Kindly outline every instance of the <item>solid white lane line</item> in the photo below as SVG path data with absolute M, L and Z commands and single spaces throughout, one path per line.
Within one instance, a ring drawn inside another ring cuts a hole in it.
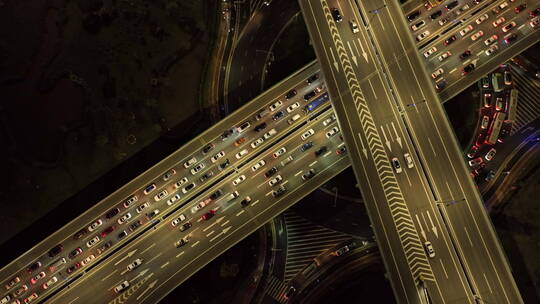
M 444 265 L 442 259 L 439 259 L 440 263 L 446 278 L 448 279 L 448 275 Z
M 114 271 L 102 279 L 101 281 L 104 281 L 113 275 L 117 270 L 114 270 Z
M 162 252 L 160 252 L 160 253 L 156 255 L 151 259 L 145 262 L 148 263 L 149 263 L 157 258 L 161 255 L 162 255 Z
M 153 244 L 146 248 L 145 250 L 141 251 L 140 255 L 141 254 L 142 254 L 154 247 L 156 245 L 154 242 Z
M 483 275 L 489 290 L 490 290 L 490 293 L 493 293 L 493 291 L 490 285 L 486 275 L 484 272 Z

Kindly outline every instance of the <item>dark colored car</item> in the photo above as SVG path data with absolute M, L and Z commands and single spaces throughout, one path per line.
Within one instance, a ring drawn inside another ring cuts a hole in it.
M 77 232 L 73 237 L 74 240 L 79 239 L 86 235 L 88 231 L 87 231 L 86 227 L 85 229 L 83 229 Z
M 283 117 L 284 116 L 284 112 L 283 111 L 279 111 L 273 115 L 272 118 L 275 121 Z
M 462 59 L 462 60 L 467 58 L 471 56 L 471 51 L 469 50 L 464 51 L 462 54 L 460 54 L 459 58 Z
M 536 16 L 540 15 L 540 8 L 538 8 L 534 10 L 529 12 L 529 17 L 532 18 L 536 17 Z
M 69 253 L 69 258 L 72 259 L 74 258 L 83 252 L 82 247 L 81 249 L 80 247 L 75 249 Z
M 407 18 L 409 21 L 413 21 L 414 20 L 420 16 L 420 11 L 418 10 L 408 15 Z
M 452 2 L 447 5 L 446 4 L 446 9 L 448 10 L 452 10 L 454 8 L 458 6 L 458 1 L 454 1 Z
M 258 132 L 266 128 L 267 126 L 267 124 L 266 123 L 262 123 L 258 125 L 253 129 L 257 132 Z
M 450 36 L 448 39 L 447 38 L 444 42 L 445 45 L 447 46 L 454 42 L 457 39 L 455 35 Z
M 517 14 L 526 9 L 527 5 L 525 4 L 520 4 L 522 5 L 518 5 L 514 10 L 516 14 Z
M 82 266 L 81 265 L 80 263 L 76 263 L 71 266 L 67 268 L 66 272 L 69 274 L 75 271 Z
M 280 186 L 279 188 L 272 192 L 273 197 L 276 198 L 282 195 L 286 192 L 286 188 L 284 186 Z
M 122 232 L 118 234 L 118 239 L 121 239 L 125 237 L 125 235 L 126 237 L 128 233 L 124 230 L 123 232 L 122 230 Z
M 223 141 L 227 139 L 230 135 L 232 135 L 234 131 L 233 129 L 229 129 L 229 130 L 224 131 L 221 136 L 221 138 Z
M 200 182 L 204 182 L 205 181 L 211 177 L 213 176 L 213 172 L 211 171 L 206 172 L 204 175 L 203 174 L 200 178 Z
M 310 169 L 308 172 L 302 175 L 302 179 L 305 181 L 312 178 L 314 175 L 315 177 L 315 171 L 314 169 Z
M 475 145 L 476 143 L 476 146 L 480 147 L 484 142 L 485 137 L 485 133 L 481 133 L 478 135 Z
M 466 75 L 471 72 L 475 69 L 475 65 L 471 63 L 464 67 L 462 71 L 462 75 Z
M 307 101 L 308 101 L 316 95 L 316 92 L 314 91 L 312 91 L 304 95 L 304 100 Z
M 285 96 L 286 99 L 290 99 L 294 97 L 295 95 L 296 97 L 297 92 L 296 90 L 292 90 L 288 92 Z
M 48 254 L 51 258 L 61 253 L 63 249 L 63 246 L 60 244 L 56 245 L 56 246 L 49 250 Z
M 115 226 L 111 226 L 102 231 L 101 236 L 101 237 L 105 237 L 109 234 L 115 230 Z
M 183 232 L 184 231 L 192 227 L 192 224 L 189 222 L 184 223 L 182 226 L 181 225 L 179 230 Z
M 346 147 L 344 146 L 342 146 L 336 150 L 336 154 L 339 155 L 345 154 L 346 152 Z
M 302 153 L 303 152 L 307 150 L 313 146 L 313 142 L 310 142 L 303 144 L 301 148 Z
M 433 21 L 434 20 L 436 19 L 442 15 L 442 11 L 440 10 L 439 10 L 435 12 L 430 15 L 430 17 Z
M 28 272 L 31 273 L 35 271 L 41 267 L 42 266 L 41 262 L 37 261 L 36 262 L 30 265 L 27 269 Z
M 106 213 L 105 217 L 108 219 L 109 219 L 115 216 L 120 212 L 119 208 L 114 208 L 112 209 Z
M 326 146 L 322 146 L 322 147 L 315 151 L 315 156 L 317 157 L 325 153 L 326 151 L 327 153 L 327 148 Z
M 201 218 L 201 219 L 206 220 L 210 219 L 211 218 L 216 214 L 216 211 L 214 210 L 210 210 L 210 211 L 204 214 Z
M 340 12 L 337 8 L 332 8 L 331 11 L 333 18 L 335 22 L 341 22 L 342 20 L 342 16 Z
M 112 246 L 112 241 L 109 241 L 103 245 L 98 249 L 96 251 L 97 254 L 101 254 L 102 253 Z
M 251 202 L 251 198 L 249 197 L 244 198 L 241 202 L 240 201 L 241 206 L 246 207 Z
M 268 177 L 266 178 L 270 177 L 275 174 L 278 170 L 276 167 L 273 167 L 266 172 L 265 173 L 265 177 Z
M 130 231 L 134 231 L 136 229 L 140 226 L 142 225 L 142 221 L 141 220 L 137 220 L 137 221 L 132 223 L 129 227 Z
M 508 35 L 504 37 L 504 41 L 506 44 L 510 44 L 511 43 L 517 39 L 517 36 L 514 32 L 513 34 Z
M 317 73 L 311 76 L 307 79 L 307 83 L 310 84 L 314 82 L 318 79 L 319 79 L 319 74 Z
M 293 296 L 296 292 L 296 288 L 294 286 L 290 286 L 288 290 L 285 294 L 285 298 L 288 299 Z
M 202 153 L 205 154 L 206 154 L 212 150 L 215 146 L 215 145 L 211 143 L 207 145 L 202 149 Z
M 226 161 L 220 164 L 218 168 L 219 170 L 223 170 L 224 169 L 228 166 L 230 165 L 230 163 L 229 159 L 226 159 Z
M 216 191 L 209 196 L 210 199 L 215 200 L 220 197 L 223 193 L 221 190 L 218 190 Z

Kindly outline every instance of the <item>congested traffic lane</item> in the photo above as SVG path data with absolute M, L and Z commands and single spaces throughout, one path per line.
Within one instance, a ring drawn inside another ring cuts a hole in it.
M 127 185 L 120 189 L 1 270 L 2 284 L 7 287 L 1 297 L 9 296 L 23 300 L 29 295 L 35 292 L 42 297 L 58 288 L 101 259 L 105 252 L 113 251 L 116 246 L 134 238 L 145 230 L 154 220 L 186 202 L 199 191 L 216 180 L 234 171 L 234 167 L 239 165 L 254 154 L 270 145 L 287 131 L 305 122 L 308 116 L 303 110 L 306 102 L 299 100 L 308 92 L 322 85 L 322 77 L 306 84 L 307 78 L 317 73 L 317 67 L 312 64 L 271 89 L 186 145 Z M 256 115 L 279 99 L 283 100 L 280 106 L 256 123 L 266 122 L 268 127 L 258 132 L 252 131 L 255 127 Z M 251 125 L 241 133 L 235 131 L 223 140 L 223 131 L 239 126 L 249 120 Z M 261 144 L 253 149 L 250 144 L 271 129 L 275 129 L 275 134 L 270 136 Z M 53 256 L 49 256 L 47 252 L 60 243 L 63 248 Z M 292 89 L 297 89 L 297 96 L 287 99 L 283 96 Z M 29 283 L 30 279 L 43 272 L 46 277 L 37 279 L 35 284 Z M 42 284 L 53 278 L 58 280 L 45 290 Z M 248 146 L 248 152 L 239 159 L 234 155 Z M 222 151 L 225 155 L 213 163 L 211 158 Z M 285 112 L 280 119 L 275 120 L 271 117 L 281 110 Z M 298 101 L 300 106 L 289 112 L 285 109 Z M 196 173 L 191 171 L 200 164 L 205 164 L 205 168 Z M 217 169 L 228 158 L 230 164 L 222 170 Z M 211 171 L 213 175 L 201 182 L 201 177 Z M 238 146 L 234 144 L 241 138 L 245 138 L 245 142 Z M 53 268 L 48 267 L 58 261 L 66 261 Z M 293 116 L 300 116 L 293 123 L 287 122 Z M 191 183 L 197 184 L 190 190 L 184 188 Z M 316 115 L 321 109 L 317 107 L 310 115 Z M 194 158 L 198 159 L 190 165 L 185 163 Z M 20 294 L 15 293 L 24 285 L 29 289 L 22 288 Z M 204 147 L 212 147 L 208 152 Z M 164 197 L 156 197 L 160 192 Z M 315 95 L 326 93 L 321 91 Z M 8 286 L 12 282 L 14 286 Z
M 159 223 L 149 232 L 128 245 L 110 258 L 100 264 L 93 270 L 53 297 L 49 303 L 107 303 L 118 296 L 128 298 L 124 303 L 155 303 L 192 274 L 210 261 L 209 255 L 216 256 L 265 223 L 278 213 L 287 208 L 329 177 L 335 175 L 348 166 L 347 152 L 335 152 L 344 146 L 339 133 L 327 137 L 327 133 L 337 125 L 335 119 L 326 124 L 322 123 L 334 114 L 329 109 L 324 114 L 295 132 L 240 168 L 217 185 L 175 212 Z M 208 205 L 199 210 L 193 208 L 201 202 L 207 201 L 216 190 L 222 191 L 218 198 L 209 200 Z M 115 293 L 114 288 L 127 280 L 131 284 L 122 295 Z M 142 264 L 133 271 L 128 271 L 127 266 L 137 259 L 142 259 Z M 269 182 L 279 174 L 283 180 L 274 186 L 270 186 Z M 275 198 L 272 192 L 277 190 L 281 185 L 287 190 Z M 274 159 L 274 153 L 283 146 L 288 151 Z M 261 160 L 265 160 L 266 164 L 253 172 L 252 167 Z M 278 169 L 270 178 L 264 175 L 272 166 Z M 182 233 L 179 227 L 188 221 L 193 225 Z M 314 134 L 304 140 L 300 136 L 313 128 Z M 182 214 L 186 218 L 174 227 L 170 224 L 174 219 L 182 218 Z M 244 181 L 234 186 L 233 181 L 242 175 L 246 177 Z M 313 169 L 316 175 L 308 179 L 301 177 Z M 205 220 L 201 217 L 212 210 L 216 211 L 214 215 Z M 301 146 L 312 141 L 312 147 L 302 152 Z M 177 247 L 175 243 L 187 237 L 187 243 Z M 317 156 L 315 152 L 325 145 L 327 150 Z M 294 160 L 283 165 L 281 163 L 291 155 Z M 240 202 L 250 196 L 250 202 L 244 205 Z M 235 198 L 230 197 L 236 190 L 239 196 Z

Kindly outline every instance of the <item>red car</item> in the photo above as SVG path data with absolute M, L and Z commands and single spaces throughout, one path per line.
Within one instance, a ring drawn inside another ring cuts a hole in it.
M 211 218 L 216 214 L 216 210 L 211 210 L 205 214 L 200 218 L 203 220 L 207 220 Z
M 479 147 L 484 143 L 485 135 L 484 133 L 480 133 L 478 136 L 478 137 L 475 144 L 478 148 Z
M 529 12 L 529 17 L 532 18 L 533 18 L 539 15 L 540 13 L 540 8 L 538 8 L 534 10 Z
M 81 264 L 79 263 L 75 263 L 75 264 L 69 267 L 66 272 L 69 274 L 75 271 L 76 270 L 81 267 Z
M 111 226 L 109 227 L 103 231 L 102 230 L 101 236 L 104 237 L 105 237 L 110 233 L 115 230 L 115 226 Z
M 527 6 L 526 4 L 522 4 L 518 6 L 515 9 L 515 13 L 517 14 L 524 10 L 524 8 L 525 10 Z
M 457 39 L 455 35 L 450 36 L 448 39 L 447 38 L 444 42 L 445 45 L 447 46 L 455 41 L 457 40 L 455 39 Z

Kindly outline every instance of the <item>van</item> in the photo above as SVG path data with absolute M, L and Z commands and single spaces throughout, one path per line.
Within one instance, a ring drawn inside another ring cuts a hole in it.
M 48 267 L 51 272 L 53 272 L 57 269 L 63 265 L 67 262 L 66 258 L 62 258 L 56 261 Z
M 292 124 L 299 119 L 300 119 L 301 115 L 299 114 L 295 114 L 293 117 L 288 120 L 288 124 L 290 125 Z
M 293 158 L 294 157 L 290 156 L 288 157 L 284 160 L 281 163 L 282 166 L 286 166 L 288 164 L 292 161 L 293 161 Z
M 259 120 L 261 119 L 270 113 L 270 111 L 266 109 L 263 110 L 257 114 L 255 118 L 257 119 L 255 120 Z

